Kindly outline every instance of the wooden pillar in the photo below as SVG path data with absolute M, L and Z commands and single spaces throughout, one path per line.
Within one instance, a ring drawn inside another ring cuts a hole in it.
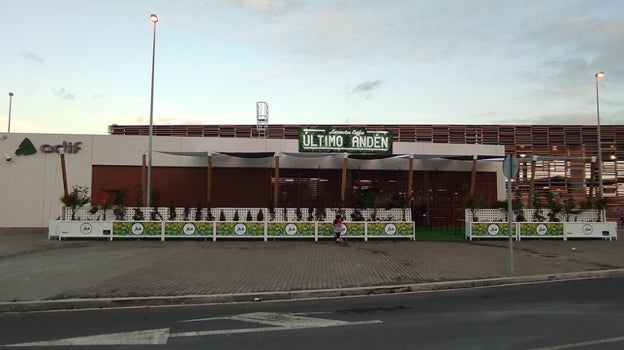
M 474 198 L 476 187 L 476 183 L 477 163 L 478 156 L 473 154 L 473 159 L 471 176 L 470 189 L 470 196 Z
M 592 198 L 594 197 L 595 182 L 596 170 L 595 172 L 596 161 L 596 157 L 592 155 L 591 159 L 590 168 L 590 182 L 589 193 L 589 197 Z
M 207 156 L 207 194 L 206 192 L 207 198 L 206 196 L 207 201 L 207 205 L 211 207 L 212 186 L 213 177 L 212 172 L 212 154 L 210 151 Z
M 413 169 L 414 155 L 410 153 L 409 160 L 408 181 L 407 194 L 408 204 L 408 208 L 412 208 L 413 202 L 413 197 L 412 193 L 413 189 Z
M 274 158 L 275 169 L 274 172 L 275 181 L 273 197 L 273 204 L 274 208 L 278 208 L 279 202 L 279 184 L 280 180 L 279 167 L 279 154 L 280 153 L 276 152 Z
M 67 197 L 68 195 L 68 184 L 67 179 L 66 166 L 64 150 L 60 152 L 61 167 L 63 184 L 64 196 Z
M 345 201 L 346 189 L 347 170 L 348 166 L 348 153 L 344 153 L 343 156 L 342 178 L 341 183 L 341 200 L 344 206 Z
M 532 209 L 533 207 L 534 188 L 535 182 L 535 177 L 536 163 L 537 157 L 533 155 L 531 162 L 531 174 L 529 184 L 529 196 L 527 206 L 528 209 Z
M 142 157 L 141 179 L 143 198 L 143 203 L 146 203 L 147 199 L 147 175 L 146 158 L 146 154 L 143 154 Z

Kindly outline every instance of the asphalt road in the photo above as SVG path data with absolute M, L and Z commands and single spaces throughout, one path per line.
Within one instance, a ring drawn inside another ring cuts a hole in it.
M 551 349 L 619 349 L 624 348 L 624 329 L 620 324 L 624 318 L 624 278 L 609 278 L 432 292 L 314 300 L 164 307 L 151 307 L 0 314 L 0 345 L 39 349 L 44 348 L 143 349 L 159 348 L 176 349 L 363 349 L 520 349 L 524 350 Z

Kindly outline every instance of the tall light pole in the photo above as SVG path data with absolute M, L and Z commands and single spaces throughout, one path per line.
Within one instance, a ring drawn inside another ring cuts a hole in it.
M 601 145 L 601 125 L 600 121 L 599 100 L 599 95 L 598 82 L 601 77 L 606 74 L 603 72 L 596 72 L 595 75 L 596 100 L 597 116 L 597 145 L 598 153 L 597 157 L 598 165 L 598 170 L 599 192 L 599 198 L 602 199 L 604 198 L 603 173 L 602 152 Z
M 152 151 L 153 120 L 154 87 L 154 76 L 155 56 L 156 34 L 156 26 L 158 22 L 158 16 L 155 14 L 150 14 L 150 20 L 153 25 L 153 41 L 152 60 L 151 83 L 150 110 L 150 114 L 148 138 L 148 159 L 147 170 L 146 207 L 151 208 L 151 185 Z
M 13 92 L 9 92 L 9 104 L 8 121 L 8 129 L 7 133 L 10 133 L 11 120 L 12 102 L 12 98 L 14 94 Z

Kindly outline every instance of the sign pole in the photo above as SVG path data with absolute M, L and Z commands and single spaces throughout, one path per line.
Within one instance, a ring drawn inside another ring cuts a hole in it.
M 513 154 L 509 154 L 505 156 L 502 168 L 503 172 L 507 179 L 507 191 L 509 224 L 508 229 L 509 248 L 510 264 L 510 272 L 513 273 L 514 271 L 513 256 L 513 241 L 512 237 L 513 227 L 513 216 L 511 184 L 512 178 L 516 176 L 518 169 L 519 165 L 518 160 Z
M 513 242 L 512 235 L 513 221 L 512 194 L 511 177 L 508 177 L 507 191 L 508 203 L 508 214 L 509 224 L 508 228 L 509 236 L 509 246 L 510 268 L 510 272 L 512 273 L 514 272 L 513 253 Z M 509 169 L 510 175 L 512 172 L 512 163 L 510 160 L 509 165 Z

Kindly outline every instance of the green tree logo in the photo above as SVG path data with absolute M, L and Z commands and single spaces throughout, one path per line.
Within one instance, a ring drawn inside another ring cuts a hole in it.
M 36 153 L 37 151 L 35 147 L 32 142 L 28 138 L 24 138 L 22 142 L 20 144 L 14 154 L 18 156 L 23 155 L 31 155 Z

